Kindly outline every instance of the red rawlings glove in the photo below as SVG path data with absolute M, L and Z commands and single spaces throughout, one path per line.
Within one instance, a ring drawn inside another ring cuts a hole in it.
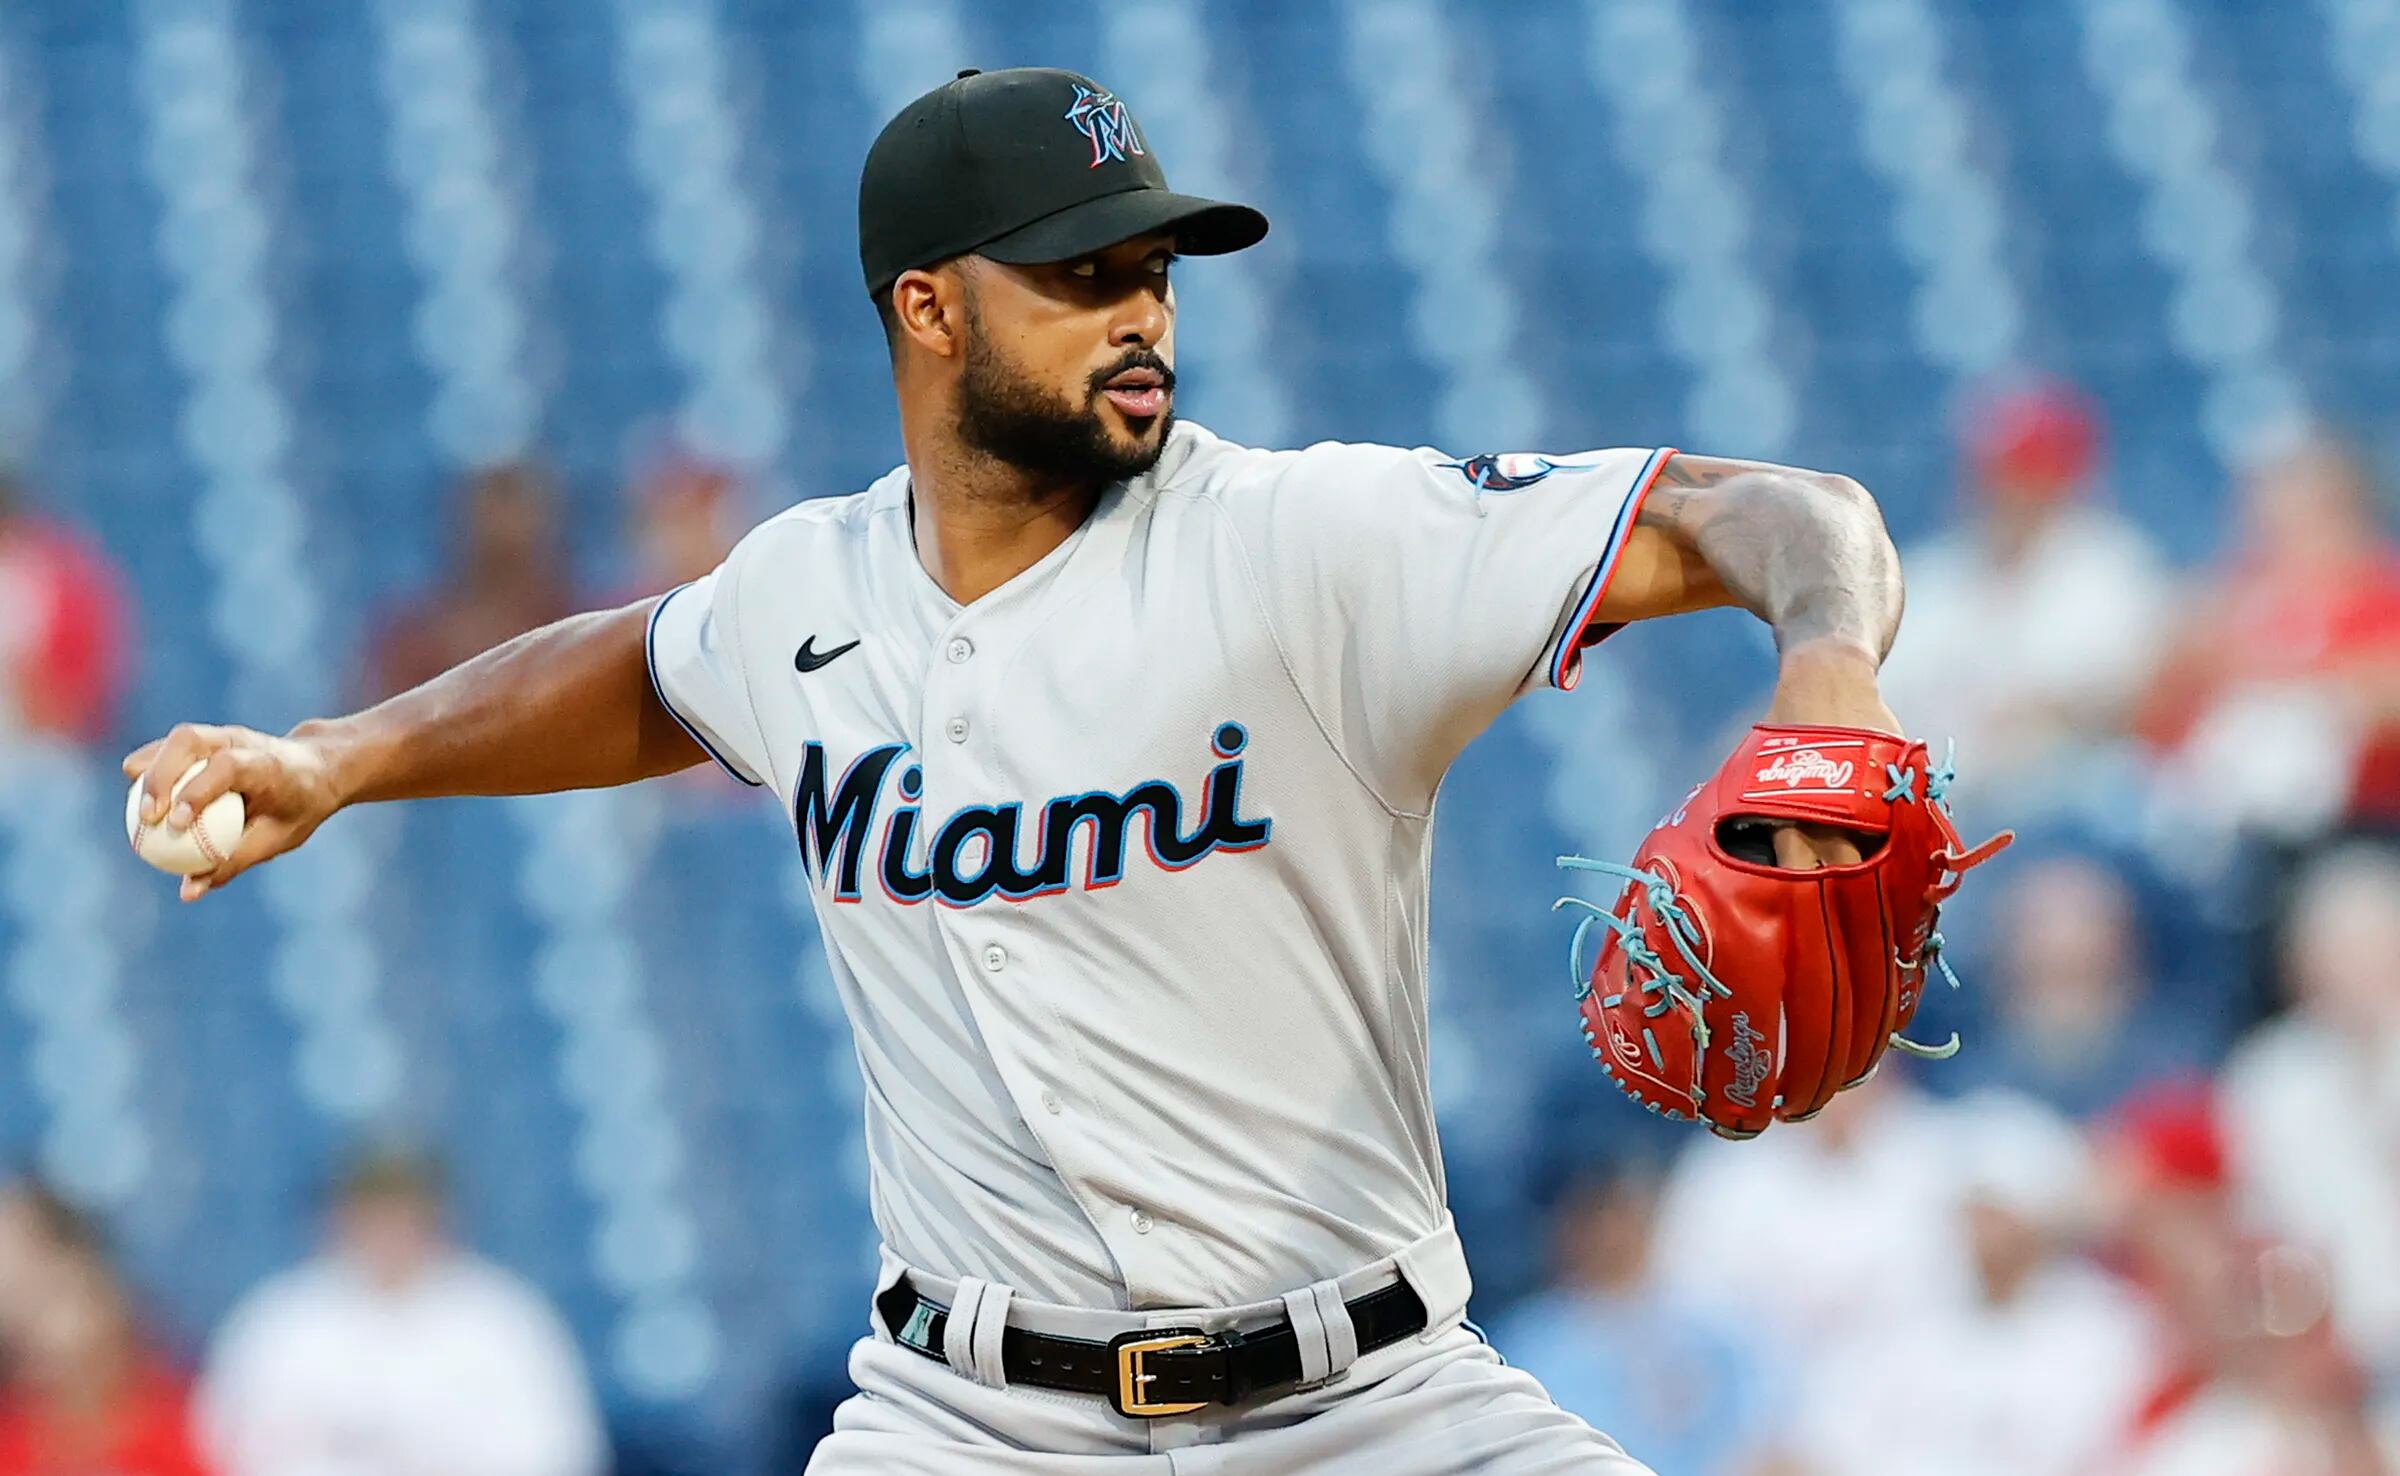
M 1902 1037 L 1921 1001 L 1929 967 L 1943 972 L 1937 910 L 1967 871 L 2010 843 L 2009 832 L 1965 850 L 1941 796 L 1951 771 L 1931 766 L 1925 745 L 1864 728 L 1761 725 L 1647 837 L 1630 867 L 1566 856 L 1561 866 L 1618 877 L 1624 891 L 1612 910 L 1572 897 L 1559 903 L 1587 911 L 1574 936 L 1573 963 L 1587 1041 L 1613 1080 L 1649 1109 L 1673 1120 L 1699 1119 L 1723 1137 L 1753 1137 L 1775 1120 L 1801 1121 L 1871 1073 L 1889 1045 L 1919 1055 L 1947 1057 L 1959 1042 L 1928 1048 Z M 1844 866 L 1792 871 L 1775 865 L 1772 831 L 1792 822 L 1811 822 L 1855 833 L 1863 860 Z M 1608 930 L 1597 959 L 1586 974 L 1584 944 L 1595 926 Z

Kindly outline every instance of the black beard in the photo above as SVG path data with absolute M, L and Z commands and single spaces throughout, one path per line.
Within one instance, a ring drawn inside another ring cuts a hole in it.
M 1135 350 L 1094 378 L 1082 407 L 1039 387 L 995 349 L 978 324 L 970 322 L 966 361 L 959 382 L 957 407 L 959 436 L 967 446 L 1017 469 L 1037 481 L 1099 485 L 1135 478 L 1149 471 L 1161 457 L 1175 421 L 1171 409 L 1161 416 L 1158 434 L 1129 448 L 1114 441 L 1093 402 L 1102 383 L 1129 367 L 1144 366 L 1159 370 L 1171 389 L 1173 374 L 1152 350 Z

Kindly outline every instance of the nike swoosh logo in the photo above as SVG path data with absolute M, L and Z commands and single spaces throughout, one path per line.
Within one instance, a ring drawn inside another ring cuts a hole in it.
M 857 647 L 861 642 L 855 639 L 846 644 L 821 653 L 813 650 L 814 638 L 812 635 L 796 652 L 794 664 L 798 672 L 810 674 Z

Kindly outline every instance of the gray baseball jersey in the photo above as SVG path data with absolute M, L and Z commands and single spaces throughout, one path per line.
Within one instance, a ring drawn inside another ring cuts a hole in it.
M 1087 1307 L 1218 1306 L 1256 1301 L 1390 1254 L 1442 1225 L 1445 1192 L 1427 1081 L 1426 935 L 1432 810 L 1440 779 L 1462 747 L 1522 691 L 1571 685 L 1610 571 L 1667 449 L 1454 458 L 1429 450 L 1328 443 L 1293 452 L 1243 448 L 1186 422 L 1148 475 L 1109 488 L 1080 530 L 1032 568 L 969 606 L 951 600 L 924 571 L 913 545 L 905 466 L 856 495 L 800 504 L 753 530 L 715 573 L 668 596 L 651 621 L 649 660 L 663 702 L 736 778 L 773 789 L 793 823 L 864 1077 L 874 1216 L 887 1245 L 905 1263 L 1009 1283 L 1023 1296 Z

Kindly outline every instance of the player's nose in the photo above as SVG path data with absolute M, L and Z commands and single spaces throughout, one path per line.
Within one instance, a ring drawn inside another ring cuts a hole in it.
M 1138 290 L 1128 294 L 1119 304 L 1113 317 L 1109 339 L 1111 346 L 1119 349 L 1139 346 L 1156 347 L 1165 335 L 1170 313 L 1164 294 L 1147 290 Z

